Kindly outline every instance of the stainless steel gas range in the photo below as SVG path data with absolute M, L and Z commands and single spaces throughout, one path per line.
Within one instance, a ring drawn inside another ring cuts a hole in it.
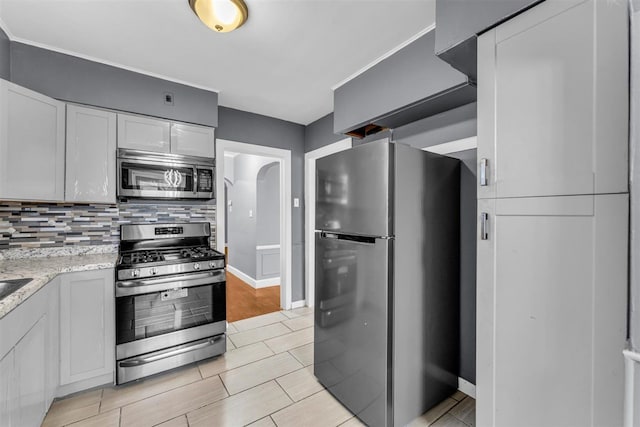
M 120 384 L 224 353 L 226 349 L 226 315 L 225 264 L 224 255 L 210 248 L 210 223 L 186 223 L 182 224 L 129 224 L 121 226 L 120 252 L 116 269 L 116 383 Z

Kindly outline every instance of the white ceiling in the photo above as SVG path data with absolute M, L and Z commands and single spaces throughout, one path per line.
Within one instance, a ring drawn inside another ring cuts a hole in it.
M 214 33 L 202 24 L 192 12 L 186 0 L 0 0 L 0 24 L 13 40 L 44 47 L 218 92 L 220 105 L 274 117 L 306 125 L 333 110 L 332 88 L 420 33 L 433 24 L 435 13 L 434 0 L 246 0 L 249 10 L 249 19 L 239 30 L 225 34 Z

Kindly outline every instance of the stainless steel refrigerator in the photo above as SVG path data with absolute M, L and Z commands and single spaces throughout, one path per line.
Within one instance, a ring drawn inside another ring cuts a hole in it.
M 403 426 L 457 390 L 459 351 L 459 161 L 384 140 L 365 144 L 317 160 L 316 193 L 314 371 L 316 377 L 338 400 L 368 426 Z

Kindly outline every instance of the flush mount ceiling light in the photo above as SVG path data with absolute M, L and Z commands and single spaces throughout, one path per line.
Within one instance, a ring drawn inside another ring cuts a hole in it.
M 244 24 L 248 17 L 248 9 L 243 0 L 189 0 L 190 6 L 194 12 L 203 23 L 216 32 L 229 32 L 234 30 Z

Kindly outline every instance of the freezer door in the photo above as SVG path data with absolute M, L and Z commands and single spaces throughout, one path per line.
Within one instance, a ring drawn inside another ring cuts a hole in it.
M 389 259 L 392 248 L 392 240 L 326 233 L 316 233 L 316 272 L 314 346 L 314 373 L 319 380 L 340 402 L 369 426 L 388 426 L 388 411 L 387 399 L 390 395 L 387 382 L 388 364 L 388 319 Z
M 316 163 L 316 230 L 327 230 L 362 235 L 385 236 L 392 235 L 390 204 L 390 156 L 392 148 L 388 142 L 379 141 L 369 143 L 319 159 Z

